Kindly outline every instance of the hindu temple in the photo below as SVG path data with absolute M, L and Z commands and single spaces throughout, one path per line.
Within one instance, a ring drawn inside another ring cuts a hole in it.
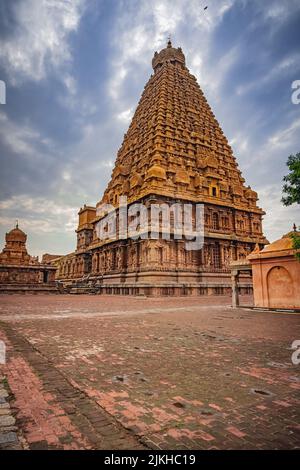
M 155 53 L 152 62 L 153 72 L 146 85 L 116 158 L 110 181 L 100 201 L 94 206 L 85 205 L 80 209 L 77 231 L 77 246 L 74 252 L 59 260 L 57 278 L 73 292 L 88 292 L 143 295 L 186 295 L 227 294 L 231 292 L 230 261 L 246 259 L 257 243 L 261 249 L 267 242 L 262 230 L 263 211 L 257 204 L 258 194 L 246 184 L 232 150 L 195 77 L 189 71 L 182 48 L 174 48 L 169 40 L 167 47 Z M 203 204 L 204 210 L 204 247 L 196 250 L 187 250 L 185 240 L 177 238 L 173 228 L 169 240 L 162 236 L 163 226 L 155 238 L 135 238 L 124 236 L 113 239 L 99 239 L 97 226 L 107 214 L 101 207 L 109 205 L 116 208 L 118 225 L 119 203 L 121 196 L 126 196 L 129 206 L 141 202 L 149 212 L 153 204 L 171 206 L 175 203 Z M 241 288 L 248 292 L 251 288 L 251 280 L 246 277 L 241 282 Z
M 29 255 L 26 248 L 27 234 L 19 228 L 18 221 L 15 227 L 5 235 L 5 246 L 0 254 L 0 293 L 22 293 L 43 292 L 48 293 L 57 292 L 55 284 L 55 278 L 56 268 L 45 260 L 40 263 L 38 257 L 34 257 Z

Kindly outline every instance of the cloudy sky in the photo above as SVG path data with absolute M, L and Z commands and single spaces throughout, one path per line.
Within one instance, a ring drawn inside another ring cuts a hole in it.
M 283 177 L 287 170 L 285 163 L 289 154 L 300 152 L 300 105 L 291 104 L 291 82 L 300 79 L 300 0 L 15 0 L 0 0 L 0 79 L 5 81 L 7 88 L 6 105 L 0 105 L 0 246 L 6 233 L 19 218 L 20 227 L 28 233 L 28 247 L 31 255 L 40 255 L 45 252 L 63 254 L 74 250 L 77 210 L 85 203 L 94 205 L 101 197 L 110 176 L 116 154 L 145 84 L 152 72 L 151 61 L 154 51 L 165 47 L 167 37 L 170 33 L 175 47 L 181 46 L 185 54 L 188 68 L 195 75 L 233 148 L 246 182 L 259 192 L 259 205 L 265 209 L 264 231 L 271 241 L 290 230 L 293 222 L 300 223 L 296 207 L 284 208 L 280 202 Z

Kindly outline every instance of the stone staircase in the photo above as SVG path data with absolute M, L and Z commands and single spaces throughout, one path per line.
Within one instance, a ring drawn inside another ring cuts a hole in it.
M 99 285 L 98 286 L 91 284 L 87 284 L 78 282 L 78 283 L 71 285 L 73 286 L 65 287 L 68 293 L 73 294 L 97 294 L 101 293 L 101 289 Z

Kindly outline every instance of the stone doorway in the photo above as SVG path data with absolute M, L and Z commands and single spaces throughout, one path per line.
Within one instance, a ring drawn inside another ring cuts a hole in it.
M 43 274 L 43 283 L 48 283 L 48 273 L 49 275 L 48 271 L 44 271 Z

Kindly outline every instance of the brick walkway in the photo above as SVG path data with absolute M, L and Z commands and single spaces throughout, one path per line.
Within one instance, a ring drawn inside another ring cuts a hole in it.
M 7 345 L 7 364 L 0 367 L 13 397 L 9 403 L 19 431 L 15 445 L 33 449 L 90 449 L 242 449 L 246 448 L 265 449 L 300 448 L 300 367 L 291 363 L 291 343 L 300 337 L 300 316 L 229 308 L 229 298 L 193 298 L 161 299 L 97 296 L 1 296 L 0 313 L 0 338 Z

